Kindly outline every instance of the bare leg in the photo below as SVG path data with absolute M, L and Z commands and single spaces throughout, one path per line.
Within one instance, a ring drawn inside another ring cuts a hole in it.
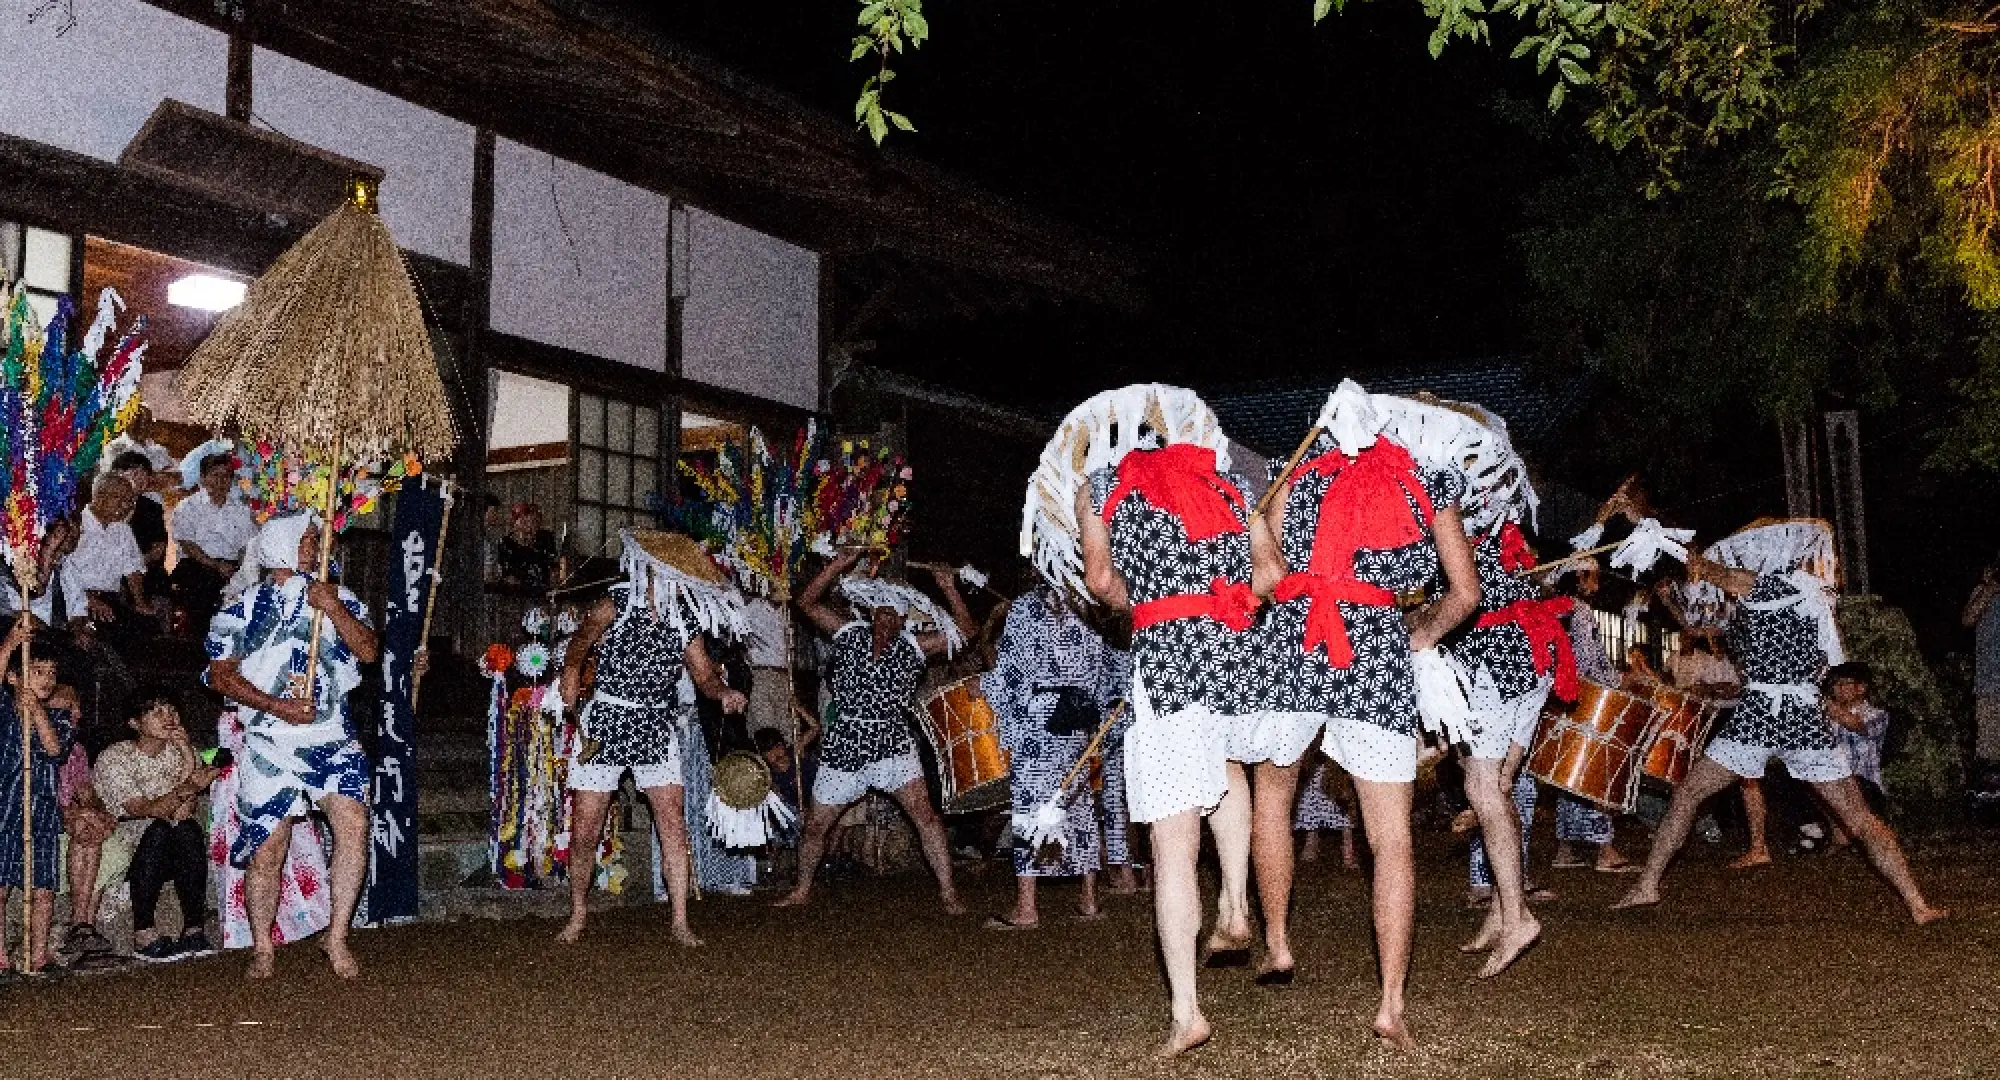
M 1247 949 L 1252 939 L 1248 898 L 1252 821 L 1252 801 L 1246 773 L 1241 763 L 1228 762 L 1228 788 L 1222 801 L 1208 817 L 1208 825 L 1215 840 L 1220 873 L 1217 917 L 1206 946 L 1211 954 L 1222 952 L 1243 952 L 1240 962 L 1248 963 Z
M 1373 913 L 1383 995 L 1372 1027 L 1377 1035 L 1399 1050 L 1412 1051 L 1416 1045 L 1405 1018 L 1405 994 L 1414 931 L 1415 871 L 1410 819 L 1414 784 L 1374 782 L 1355 776 L 1354 781 L 1367 840 L 1374 858 Z
M 833 805 L 814 800 L 799 847 L 797 878 L 794 889 L 773 904 L 777 907 L 801 906 L 808 902 L 817 868 L 826 846 L 829 833 L 851 803 Z
M 1813 783 L 1813 787 L 1840 823 L 1861 845 L 1869 860 L 1901 897 L 1915 922 L 1922 925 L 1944 918 L 1950 913 L 1945 909 L 1932 907 L 1924 899 L 1915 881 L 1899 843 L 1893 832 L 1868 806 L 1855 780 L 1850 777 L 1838 781 Z
M 571 789 L 572 808 L 567 873 L 571 896 L 570 916 L 556 939 L 564 943 L 573 943 L 581 937 L 586 925 L 588 896 L 594 881 L 597 856 L 602 839 L 606 815 L 614 793 Z
M 690 852 L 684 810 L 685 790 L 680 784 L 645 788 L 644 793 L 651 807 L 672 909 L 672 936 L 677 943 L 686 947 L 697 947 L 704 943 L 692 932 L 688 919 L 688 904 L 690 873 Z
M 1039 919 L 1037 896 L 1038 878 L 1025 874 L 1016 875 L 1017 895 L 1015 909 L 1007 916 L 1005 921 L 1017 927 L 1025 928 L 1038 925 Z
M 1343 868 L 1348 870 L 1359 869 L 1360 865 L 1356 848 L 1355 836 L 1356 830 L 1352 826 L 1340 830 Z
M 1078 913 L 1087 918 L 1093 918 L 1100 913 L 1097 895 L 1097 872 L 1087 872 L 1082 875 L 1078 905 Z
M 1740 786 L 1749 838 L 1748 852 L 1727 864 L 1732 869 L 1741 869 L 1770 864 L 1771 860 L 1767 844 L 1766 831 L 1768 813 L 1760 782 L 1754 779 L 1743 779 Z
M 1128 863 L 1111 866 L 1109 870 L 1110 884 L 1106 887 L 1109 893 L 1122 896 L 1135 894 L 1138 890 L 1138 881 L 1133 867 Z
M 1321 830 L 1314 829 L 1305 831 L 1297 850 L 1296 859 L 1298 863 L 1313 863 L 1318 860 L 1321 846 Z
M 1189 809 L 1152 823 L 1151 830 L 1154 863 L 1156 926 L 1170 990 L 1173 1029 L 1159 1056 L 1172 1057 L 1205 1043 L 1213 1031 L 1200 1010 L 1197 997 L 1196 954 L 1202 918 L 1197 866 L 1200 843 L 1200 815 Z
M 1281 766 L 1267 761 L 1256 764 L 1251 830 L 1252 858 L 1265 926 L 1266 954 L 1260 973 L 1292 970 L 1296 963 L 1289 947 L 1289 902 L 1294 878 L 1292 816 L 1299 772 L 1297 765 Z
M 0 934 L 0 973 L 13 970 L 4 934 Z M 12 891 L 11 887 L 0 886 L 0 914 L 4 914 Z
M 1510 797 L 1512 784 L 1503 761 L 1472 757 L 1466 759 L 1466 795 L 1478 817 L 1484 837 L 1484 847 L 1495 885 L 1494 902 L 1479 933 L 1461 949 L 1468 952 L 1492 950 L 1492 955 L 1479 973 L 1481 978 L 1496 976 L 1537 939 L 1541 926 L 1527 908 L 1523 887 L 1521 832 L 1518 811 Z
M 938 883 L 942 905 L 948 914 L 961 915 L 966 911 L 956 891 L 948 837 L 941 820 L 931 803 L 924 781 L 920 777 L 904 785 L 894 795 L 914 824 L 923 850 Z
M 1659 889 L 1666 867 L 1685 842 L 1703 802 L 1738 781 L 1737 775 L 1705 756 L 1696 761 L 1683 781 L 1674 791 L 1666 813 L 1656 834 L 1644 868 L 1635 884 L 1612 908 L 1618 909 L 1656 904 L 1660 898 Z
M 27 936 L 30 965 L 27 971 L 31 973 L 40 972 L 49 966 L 49 933 L 53 909 L 54 894 L 52 890 L 36 888 L 28 891 L 30 902 L 27 906 L 28 912 L 25 931 Z
M 245 871 L 245 903 L 253 941 L 253 957 L 245 977 L 254 980 L 269 979 L 274 971 L 273 930 L 278 903 L 282 870 L 289 851 L 292 822 L 288 819 L 279 824 L 253 854 Z
M 343 796 L 329 795 L 317 804 L 329 821 L 333 835 L 333 849 L 330 870 L 331 920 L 325 943 L 325 949 L 335 974 L 342 978 L 356 978 L 361 971 L 348 946 L 348 938 L 368 864 L 370 841 L 368 811 L 360 802 Z
M 96 886 L 102 845 L 79 845 L 72 840 L 68 854 L 67 869 L 71 901 L 71 928 L 81 925 L 94 925 L 100 900 Z

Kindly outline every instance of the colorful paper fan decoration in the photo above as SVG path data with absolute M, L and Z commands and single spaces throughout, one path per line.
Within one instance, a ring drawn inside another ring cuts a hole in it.
M 495 643 L 487 647 L 481 658 L 479 667 L 482 674 L 489 678 L 498 678 L 504 675 L 514 662 L 514 653 L 506 644 Z
M 838 458 L 830 454 L 817 460 L 813 466 L 814 480 L 805 508 L 803 530 L 817 548 L 857 548 L 884 555 L 900 544 L 905 534 L 913 469 L 898 456 L 885 460 L 872 451 L 869 439 L 841 441 Z
M 807 535 L 801 524 L 805 487 L 812 475 L 810 463 L 819 441 L 817 426 L 809 422 L 794 439 L 789 455 L 775 452 L 759 429 L 752 427 L 744 441 L 723 443 L 714 462 L 683 458 L 678 469 L 698 490 L 700 497 L 655 504 L 661 527 L 690 536 L 702 544 L 746 593 L 785 600 L 807 549 Z
M 245 441 L 236 444 L 238 485 L 258 524 L 279 516 L 324 507 L 331 470 L 325 454 L 286 448 L 269 440 Z M 422 475 L 423 466 L 413 453 L 391 461 L 348 461 L 342 472 L 333 520 L 335 532 L 344 531 L 353 518 L 377 510 L 384 495 L 399 489 L 405 479 Z
M 523 676 L 531 680 L 540 680 L 549 670 L 551 658 L 549 647 L 539 642 L 530 642 L 519 649 L 514 656 L 514 668 Z
M 140 314 L 107 351 L 123 300 L 113 288 L 100 291 L 97 312 L 79 348 L 70 349 L 66 332 L 75 310 L 68 297 L 59 298 L 57 314 L 45 330 L 38 328 L 25 291 L 17 287 L 8 295 L 0 344 L 0 442 L 4 442 L 6 469 L 0 476 L 0 507 L 4 507 L 4 549 L 24 592 L 38 585 L 40 546 L 48 526 L 72 513 L 81 481 L 94 473 L 106 446 L 128 427 L 137 411 L 147 319 Z

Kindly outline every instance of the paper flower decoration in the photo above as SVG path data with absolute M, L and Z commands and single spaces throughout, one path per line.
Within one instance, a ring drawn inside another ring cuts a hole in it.
M 557 636 L 566 638 L 574 634 L 579 627 L 578 621 L 572 612 L 564 610 L 555 617 L 554 624 Z
M 961 581 L 975 588 L 986 588 L 989 582 L 989 576 L 969 563 L 959 568 L 957 575 Z
M 522 623 L 524 631 L 531 637 L 540 637 L 547 630 L 549 623 L 548 617 L 541 607 L 530 607 L 524 615 Z
M 521 675 L 532 680 L 538 680 L 548 671 L 550 664 L 550 651 L 546 645 L 536 642 L 527 644 L 517 651 L 514 658 L 514 667 Z
M 513 651 L 506 644 L 496 643 L 489 646 L 482 656 L 480 663 L 481 673 L 489 678 L 500 678 L 513 665 L 514 659 Z

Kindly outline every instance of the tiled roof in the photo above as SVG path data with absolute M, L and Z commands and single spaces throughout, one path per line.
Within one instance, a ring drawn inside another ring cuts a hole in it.
M 1516 447 L 1526 450 L 1552 437 L 1582 407 L 1589 388 L 1587 381 L 1553 385 L 1529 372 L 1526 358 L 1504 356 L 1350 374 L 1369 391 L 1411 395 L 1424 390 L 1446 399 L 1477 403 L 1504 418 Z M 1232 439 L 1271 457 L 1287 457 L 1304 436 L 1342 373 L 1321 377 L 1294 377 L 1281 380 L 1203 388 L 1201 392 Z

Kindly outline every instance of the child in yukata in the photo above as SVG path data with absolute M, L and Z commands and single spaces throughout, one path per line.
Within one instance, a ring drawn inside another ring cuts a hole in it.
M 13 888 L 29 888 L 26 973 L 35 973 L 48 966 L 50 923 L 59 871 L 63 819 L 58 802 L 60 768 L 73 743 L 72 710 L 55 701 L 58 689 L 54 639 L 34 633 L 27 621 L 18 622 L 8 635 L 0 659 L 7 669 L 5 685 L 0 688 L 0 912 Z M 30 829 L 23 829 L 23 724 L 27 724 L 32 766 L 26 777 L 31 785 Z M 24 830 L 32 835 L 32 879 L 24 871 Z M 33 643 L 24 681 L 17 655 Z M 10 970 L 9 959 L 0 951 L 0 971 Z

